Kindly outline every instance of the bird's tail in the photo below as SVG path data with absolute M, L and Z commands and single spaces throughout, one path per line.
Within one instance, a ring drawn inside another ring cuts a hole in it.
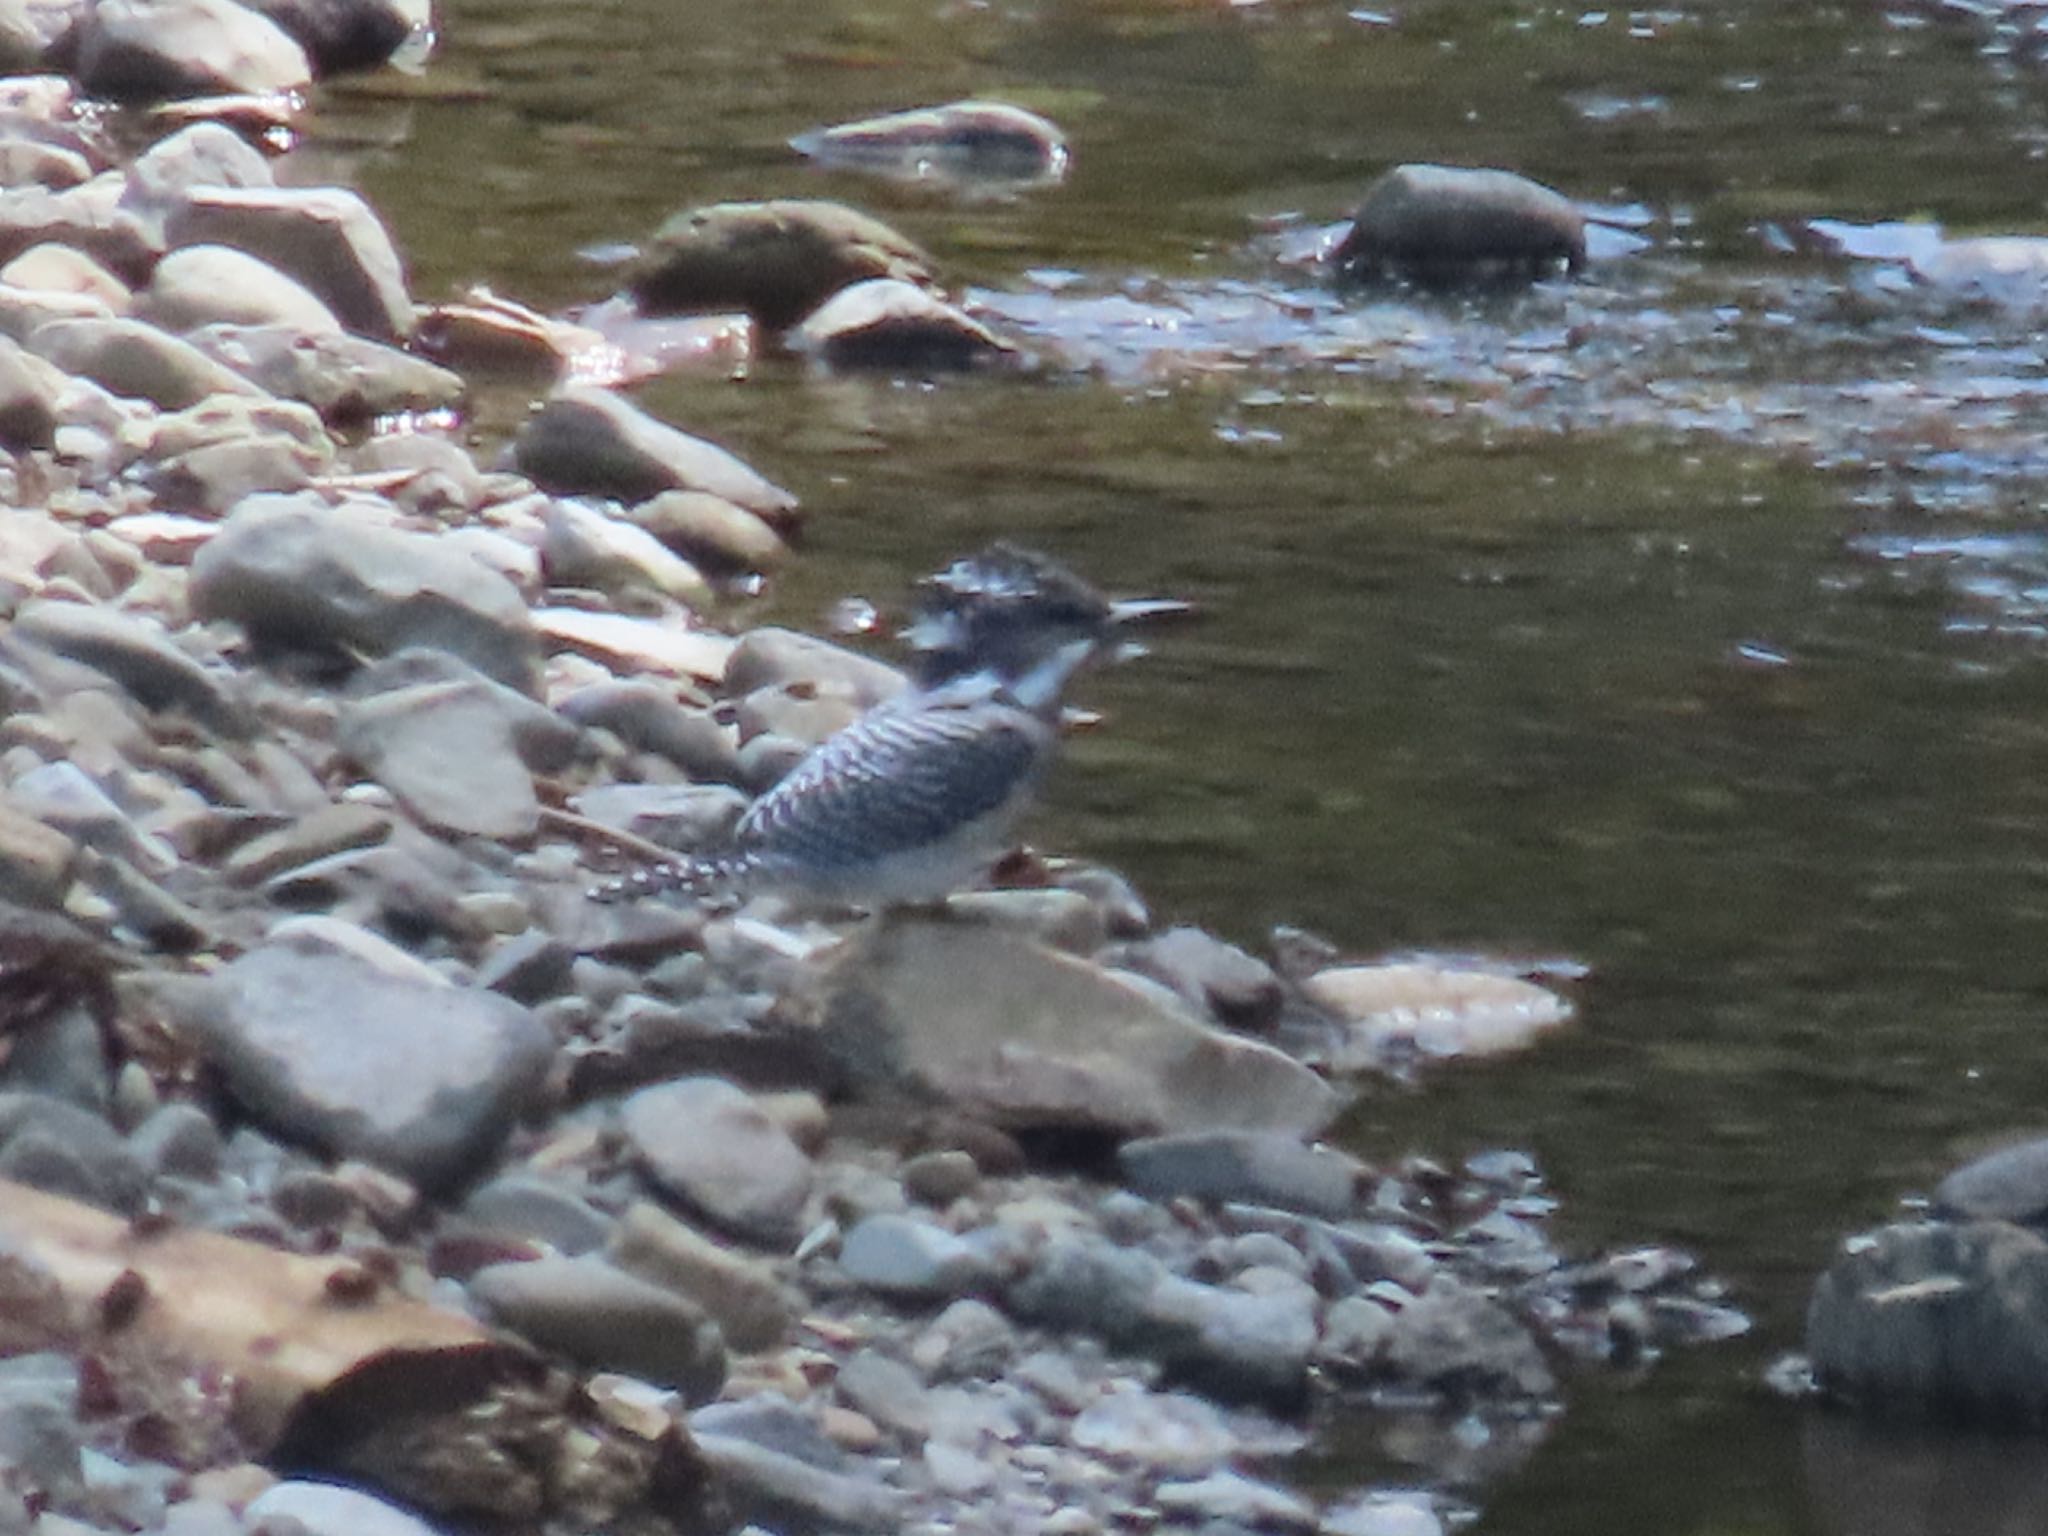
M 601 903 L 614 903 L 671 893 L 702 897 L 724 894 L 737 887 L 753 870 L 755 861 L 749 854 L 729 854 L 704 857 L 692 856 L 641 866 L 594 885 L 587 893 L 590 900 Z

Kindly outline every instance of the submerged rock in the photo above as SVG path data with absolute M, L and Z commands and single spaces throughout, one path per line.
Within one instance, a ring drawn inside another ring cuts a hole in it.
M 1064 176 L 1071 160 L 1065 137 L 1053 122 L 1021 108 L 993 101 L 966 100 L 905 111 L 806 132 L 791 140 L 791 148 L 825 165 L 849 167 L 912 180 L 1039 182 L 1056 181 Z
M 915 284 L 892 278 L 874 278 L 844 287 L 807 316 L 791 335 L 792 349 L 812 355 L 834 369 L 960 370 L 1013 355 L 1016 349 L 967 313 Z
M 1334 967 L 1314 973 L 1302 985 L 1307 997 L 1345 1022 L 1345 1034 L 1331 1050 L 1329 1065 L 1338 1071 L 1389 1065 L 1411 1055 L 1429 1058 L 1496 1055 L 1524 1047 L 1540 1034 L 1567 1021 L 1573 1013 L 1567 1000 L 1529 981 L 1491 971 L 1454 968 L 1425 962 Z
M 785 200 L 713 205 L 676 214 L 652 238 L 629 276 L 629 287 L 643 310 L 650 314 L 745 310 L 770 330 L 792 326 L 842 288 L 867 279 L 887 277 L 927 286 L 934 280 L 929 259 L 915 244 L 874 218 L 830 201 Z
M 1393 278 L 1429 285 L 1450 285 L 1541 276 L 1561 265 L 1576 273 L 1586 262 L 1585 218 L 1568 198 L 1527 178 L 1502 170 L 1407 164 L 1387 172 L 1369 188 L 1332 260 L 1343 275 L 1358 279 Z

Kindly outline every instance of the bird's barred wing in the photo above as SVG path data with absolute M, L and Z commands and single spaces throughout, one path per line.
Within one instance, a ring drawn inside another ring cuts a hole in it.
M 890 853 L 926 847 L 1011 803 L 1036 775 L 1048 741 L 1047 727 L 1026 712 L 990 700 L 953 707 L 876 711 L 831 736 L 754 803 L 737 828 L 736 845 L 753 854 L 794 858 L 819 869 L 854 866 Z

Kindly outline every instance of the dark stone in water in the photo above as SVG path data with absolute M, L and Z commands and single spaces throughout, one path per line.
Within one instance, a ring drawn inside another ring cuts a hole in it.
M 1341 275 L 1351 278 L 1407 280 L 1425 286 L 1461 286 L 1530 279 L 1563 267 L 1576 273 L 1586 261 L 1585 221 L 1578 209 L 1560 193 L 1508 171 L 1412 164 L 1394 167 L 1369 188 L 1333 258 Z

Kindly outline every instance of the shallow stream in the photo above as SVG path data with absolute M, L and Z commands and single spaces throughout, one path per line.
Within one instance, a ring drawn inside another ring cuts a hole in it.
M 1541 1161 L 1574 1243 L 1672 1242 L 1697 1252 L 1759 1321 L 1751 1338 L 1671 1358 L 1641 1381 L 1586 1378 L 1533 1456 L 1466 1454 L 1340 1423 L 1293 1475 L 1333 1489 L 1470 1461 L 1485 1533 L 1975 1536 L 2041 1530 L 2048 1475 L 2028 1448 L 1920 1434 L 1877 1440 L 1764 1391 L 1762 1367 L 1798 1342 L 1805 1287 L 1836 1241 L 1989 1140 L 2048 1125 L 2048 458 L 2040 282 L 1983 301 L 1876 257 L 1925 236 L 1861 226 L 1928 219 L 1959 235 L 2048 229 L 2048 83 L 2030 10 L 1722 0 L 1644 12 L 1466 1 L 706 0 L 448 0 L 441 53 L 414 89 L 381 77 L 327 98 L 297 175 L 355 179 L 390 220 L 428 299 L 475 281 L 560 311 L 604 296 L 614 276 L 588 253 L 645 235 L 672 209 L 729 197 L 840 196 L 900 226 L 1040 361 L 1031 373 L 920 384 L 823 379 L 789 364 L 671 377 L 640 396 L 659 415 L 727 443 L 806 500 L 805 553 L 765 602 L 807 626 L 847 592 L 896 599 L 910 577 L 996 534 L 1043 545 L 1115 589 L 1195 598 L 1203 616 L 1086 693 L 1106 727 L 1078 741 L 1034 833 L 1128 869 L 1158 909 L 1256 948 L 1276 921 L 1311 927 L 1356 955 L 1416 947 L 1572 959 L 1591 967 L 1575 1029 L 1524 1057 L 1367 1095 L 1345 1132 L 1366 1157 L 1526 1147 Z M 1509 166 L 1557 186 L 1612 219 L 1587 278 L 1492 302 L 1337 297 L 1299 257 L 1380 169 L 1406 159 Z M 784 148 L 804 128 L 974 94 L 1014 100 L 1062 123 L 1076 156 L 1065 184 L 994 199 L 819 171 Z

